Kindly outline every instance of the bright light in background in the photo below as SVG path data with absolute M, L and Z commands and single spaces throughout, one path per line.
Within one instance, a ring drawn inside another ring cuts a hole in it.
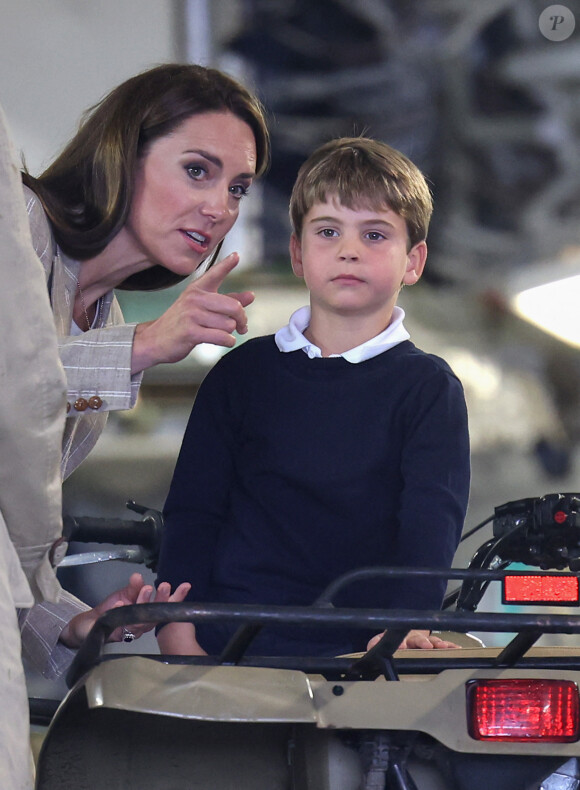
M 516 314 L 538 327 L 561 340 L 580 348 L 580 275 L 575 275 L 524 290 L 514 296 L 512 300 L 512 306 Z
M 203 365 L 210 366 L 214 365 L 226 352 L 227 348 L 206 343 L 203 343 L 198 345 L 190 352 L 189 357 L 193 358 L 199 363 Z

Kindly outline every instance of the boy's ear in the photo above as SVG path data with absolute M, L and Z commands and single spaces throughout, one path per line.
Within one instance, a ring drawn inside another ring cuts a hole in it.
M 292 268 L 294 273 L 297 277 L 303 277 L 302 253 L 301 242 L 294 233 L 291 233 L 289 248 Z
M 425 241 L 421 241 L 412 247 L 407 256 L 407 268 L 402 283 L 405 285 L 411 285 L 417 282 L 420 278 L 423 272 L 427 256 L 427 246 Z

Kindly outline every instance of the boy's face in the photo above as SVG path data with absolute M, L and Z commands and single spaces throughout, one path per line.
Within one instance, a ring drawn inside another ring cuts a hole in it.
M 389 208 L 377 210 L 370 208 L 350 209 L 331 198 L 327 202 L 314 204 L 304 218 L 301 238 L 291 237 L 290 248 L 293 271 L 298 276 L 303 277 L 310 292 L 312 309 L 319 309 L 337 314 L 375 317 L 379 319 L 383 316 L 388 324 L 402 284 L 414 284 L 420 277 L 424 267 L 427 251 L 425 242 L 420 242 L 408 251 L 408 234 L 405 220 Z

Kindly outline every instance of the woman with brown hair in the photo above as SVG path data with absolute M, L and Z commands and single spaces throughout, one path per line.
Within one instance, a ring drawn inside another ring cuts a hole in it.
M 108 411 L 133 407 L 143 371 L 157 364 L 181 360 L 199 343 L 234 346 L 233 331 L 246 332 L 245 307 L 254 299 L 251 293 L 219 295 L 217 289 L 239 260 L 235 252 L 187 287 L 158 320 L 136 325 L 124 325 L 113 289 L 154 290 L 178 283 L 209 259 L 213 262 L 225 236 L 237 219 L 241 201 L 256 177 L 265 171 L 269 157 L 269 138 L 261 105 L 244 87 L 223 72 L 195 65 L 165 64 L 142 73 L 117 87 L 87 114 L 76 135 L 44 173 L 36 178 L 24 173 L 31 228 L 36 250 L 44 265 L 68 383 L 68 418 L 63 453 L 64 478 L 85 458 L 101 433 Z
M 242 85 L 221 71 L 190 64 L 163 64 L 125 81 L 86 114 L 76 135 L 46 171 L 36 178 L 24 172 L 25 194 L 35 250 L 44 266 L 68 389 L 62 464 L 63 477 L 67 477 L 89 453 L 105 425 L 108 411 L 133 407 L 144 370 L 158 364 L 182 360 L 199 342 L 231 347 L 236 342 L 233 333 L 248 330 L 244 308 L 254 300 L 251 292 L 220 294 L 218 290 L 228 273 L 237 265 L 239 257 L 235 252 L 212 267 L 224 238 L 237 219 L 241 202 L 255 178 L 264 172 L 269 160 L 269 138 L 262 105 Z M 36 606 L 23 621 L 23 644 L 49 676 L 58 673 L 69 657 L 55 655 L 66 646 L 75 648 L 96 616 L 70 597 L 70 611 L 65 597 L 53 612 Z M 138 325 L 124 323 L 113 289 L 154 290 L 180 282 L 209 260 L 208 271 L 187 285 L 161 317 Z M 143 601 L 150 592 L 140 582 L 124 589 L 120 602 Z M 157 595 L 167 599 L 170 591 L 160 588 Z M 107 608 L 115 603 L 107 598 Z

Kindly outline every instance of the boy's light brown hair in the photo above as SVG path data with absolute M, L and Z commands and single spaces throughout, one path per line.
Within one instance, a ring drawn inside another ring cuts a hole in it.
M 304 217 L 315 203 L 324 202 L 331 197 L 337 197 L 342 205 L 352 209 L 369 207 L 375 210 L 389 208 L 405 220 L 409 237 L 409 249 L 426 238 L 433 207 L 432 197 L 424 176 L 414 163 L 400 152 L 383 142 L 364 137 L 344 138 L 333 139 L 317 148 L 303 164 L 299 170 L 290 201 L 290 218 L 294 234 L 300 239 Z

